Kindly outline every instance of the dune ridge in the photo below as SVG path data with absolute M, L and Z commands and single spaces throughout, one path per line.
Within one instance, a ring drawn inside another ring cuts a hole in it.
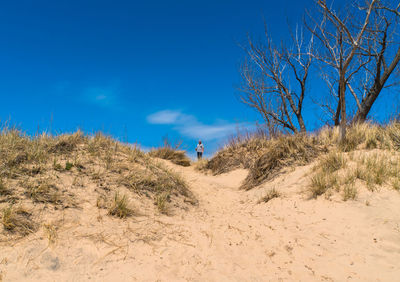
M 51 159 L 43 163 L 40 173 L 31 175 L 31 181 L 51 173 L 61 194 L 57 201 L 42 202 L 52 198 L 45 194 L 36 195 L 40 201 L 35 201 L 18 179 L 21 168 L 34 170 L 33 162 L 24 159 L 11 178 L 2 175 L 4 191 L 1 195 L 1 207 L 3 212 L 11 205 L 27 209 L 36 223 L 32 230 L 22 234 L 10 232 L 2 224 L 0 231 L 0 281 L 7 281 L 281 281 L 396 281 L 400 275 L 398 264 L 400 257 L 400 194 L 396 185 L 400 163 L 399 151 L 379 145 L 370 147 L 361 142 L 352 150 L 339 150 L 329 147 L 328 152 L 302 163 L 293 162 L 284 167 L 272 178 L 248 190 L 242 186 L 249 174 L 249 168 L 234 168 L 227 172 L 216 174 L 207 169 L 207 161 L 189 166 L 176 165 L 170 161 L 148 156 L 140 151 L 133 152 L 117 143 L 118 158 L 107 168 L 106 155 L 103 151 L 92 160 L 82 158 L 67 170 L 70 154 L 64 152 L 57 162 L 62 166 L 55 169 Z M 133 211 L 123 216 L 113 215 L 106 199 L 115 199 L 116 191 L 127 197 L 127 206 Z M 60 152 L 52 148 L 68 137 L 61 137 L 46 147 L 46 152 Z M 76 148 L 81 149 L 94 140 L 81 136 Z M 314 194 L 315 176 L 325 180 L 318 193 Z M 82 173 L 94 167 L 101 173 Z M 135 155 L 133 159 L 124 159 L 127 151 Z M 159 190 L 159 179 L 169 189 Z M 121 174 L 125 176 L 123 181 L 117 177 Z

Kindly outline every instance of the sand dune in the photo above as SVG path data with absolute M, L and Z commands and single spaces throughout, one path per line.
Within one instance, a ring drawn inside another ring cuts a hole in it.
M 63 221 L 53 239 L 49 237 L 49 233 L 39 232 L 13 243 L 2 243 L 0 255 L 0 270 L 4 281 L 202 281 L 400 281 L 400 196 L 398 192 L 382 190 L 378 193 L 360 195 L 359 200 L 345 202 L 325 199 L 309 200 L 303 191 L 309 180 L 305 176 L 312 166 L 299 167 L 260 187 L 249 191 L 238 190 L 240 184 L 247 174 L 247 170 L 238 170 L 217 176 L 205 175 L 196 171 L 191 167 L 181 167 L 162 161 L 185 178 L 199 201 L 198 205 L 184 212 L 176 208 L 171 216 L 150 216 L 144 211 L 142 216 L 119 220 L 102 215 L 89 199 L 80 209 L 65 209 L 62 218 L 48 218 L 52 222 Z M 266 203 L 257 202 L 270 187 L 275 187 L 282 195 Z M 367 198 L 369 205 L 365 204 Z

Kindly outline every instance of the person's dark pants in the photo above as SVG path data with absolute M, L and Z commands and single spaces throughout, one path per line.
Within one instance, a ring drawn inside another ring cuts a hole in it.
M 197 157 L 199 160 L 202 159 L 202 152 L 197 152 Z

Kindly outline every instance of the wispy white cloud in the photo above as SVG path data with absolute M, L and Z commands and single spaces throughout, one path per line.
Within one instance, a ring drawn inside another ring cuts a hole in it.
M 163 110 L 149 115 L 148 117 L 147 115 L 147 121 L 151 124 L 177 124 L 179 121 L 179 119 L 182 119 L 182 113 L 178 111 L 167 110 Z
M 116 106 L 118 100 L 117 98 L 118 92 L 116 88 L 114 87 L 90 87 L 85 89 L 83 94 L 86 101 L 103 107 L 109 107 Z
M 196 139 L 202 139 L 206 140 L 219 139 L 226 137 L 233 134 L 237 131 L 241 124 L 227 124 L 216 124 L 210 125 L 200 124 L 196 124 L 185 126 L 178 127 L 178 130 L 184 135 Z
M 210 140 L 215 140 L 224 138 L 237 132 L 238 130 L 248 126 L 247 124 L 241 123 L 231 123 L 222 121 L 211 124 L 205 124 L 197 120 L 195 116 L 182 113 L 181 111 L 167 110 L 163 110 L 149 115 L 146 120 L 151 124 L 155 124 L 172 125 L 174 130 L 187 137 L 195 139 Z

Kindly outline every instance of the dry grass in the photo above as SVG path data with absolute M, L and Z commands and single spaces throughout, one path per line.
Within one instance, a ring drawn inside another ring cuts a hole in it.
M 185 151 L 180 149 L 181 144 L 179 141 L 178 143 L 174 145 L 170 142 L 168 138 L 166 138 L 168 137 L 164 138 L 164 145 L 161 147 L 153 149 L 148 153 L 151 157 L 155 157 L 171 161 L 173 163 L 182 166 L 190 166 L 191 162 L 189 158 L 187 156 Z
M 119 183 L 130 189 L 139 193 L 150 192 L 156 194 L 167 192 L 178 195 L 182 195 L 186 197 L 192 197 L 192 193 L 188 190 L 186 182 L 178 175 L 170 170 L 159 163 L 149 162 L 144 164 L 144 169 L 138 170 L 134 173 L 129 173 L 125 176 L 120 177 Z
M 6 196 L 11 195 L 11 191 L 7 186 L 7 185 L 1 177 L 0 178 L 0 196 Z
M 366 187 L 369 191 L 374 191 L 383 186 L 391 187 L 396 190 L 400 190 L 400 158 L 398 153 L 394 151 L 386 151 L 379 150 L 375 151 L 359 151 L 357 155 L 347 153 L 331 152 L 320 160 L 314 168 L 315 172 L 311 177 L 311 183 L 309 189 L 312 198 L 325 194 L 333 188 L 337 191 L 343 190 L 343 200 L 356 199 L 358 192 L 356 187 Z
M 121 217 L 133 215 L 129 207 L 128 198 L 133 199 L 146 195 L 141 199 L 150 206 L 161 195 L 168 194 L 167 208 L 178 207 L 186 202 L 195 204 L 196 200 L 183 179 L 159 164 L 135 145 L 125 144 L 101 133 L 91 136 L 85 135 L 80 131 L 70 134 L 55 136 L 45 134 L 30 136 L 15 128 L 10 128 L 5 125 L 1 127 L 0 140 L 0 210 L 10 204 L 32 206 L 31 214 L 40 222 L 46 212 L 56 213 L 60 208 L 79 208 L 83 201 L 81 193 L 95 193 L 94 197 L 99 197 L 98 205 L 107 208 L 110 215 Z M 7 219 L 15 216 L 20 219 L 24 215 L 29 216 L 16 210 L 6 209 L 4 221 L 11 231 L 12 227 Z M 125 187 L 129 189 L 123 196 L 116 192 L 126 188 Z M 44 226 L 46 233 L 54 231 Z M 49 205 L 55 207 L 49 210 Z
M 186 152 L 182 150 L 178 150 L 168 147 L 163 147 L 155 149 L 154 149 L 149 152 L 150 156 L 159 158 L 171 161 L 175 164 L 183 166 L 190 166 L 191 162 L 189 158 L 187 157 Z
M 108 214 L 114 216 L 121 218 L 125 218 L 134 214 L 134 212 L 130 205 L 127 195 L 120 195 L 120 193 L 119 192 L 115 192 L 113 199 L 110 204 L 109 208 L 108 209 Z
M 26 190 L 26 195 L 31 198 L 35 202 L 47 203 L 58 204 L 62 204 L 62 198 L 58 188 L 52 181 L 50 178 L 35 179 L 35 183 L 28 180 L 22 181 L 21 184 Z
M 317 198 L 319 196 L 324 194 L 329 190 L 333 188 L 338 187 L 338 177 L 336 173 L 331 173 L 321 170 L 319 170 L 316 174 L 311 177 L 311 183 L 309 187 L 310 196 L 313 198 Z
M 25 236 L 36 231 L 37 227 L 35 223 L 32 219 L 32 214 L 24 208 L 20 207 L 15 207 L 11 205 L 8 207 L 3 209 L 2 214 L 1 222 L 5 230 L 11 233 L 20 235 Z
M 270 140 L 262 131 L 258 131 L 253 134 L 247 133 L 243 135 L 239 134 L 235 137 L 232 137 L 227 145 L 216 153 L 207 163 L 206 168 L 210 170 L 215 174 L 219 174 L 228 172 L 238 168 L 250 168 L 261 155 L 270 148 Z
M 159 212 L 163 214 L 168 214 L 169 212 L 169 208 L 168 204 L 170 201 L 170 194 L 166 192 L 164 192 L 157 195 L 156 194 L 155 200 L 155 204 Z
M 367 187 L 371 190 L 375 190 L 377 186 L 381 186 L 388 183 L 395 183 L 399 180 L 400 174 L 400 161 L 398 157 L 389 153 L 381 152 L 375 152 L 370 154 L 365 154 L 359 157 L 355 160 L 357 163 L 356 177 L 362 181 L 366 182 Z M 392 186 L 396 189 L 395 185 Z
M 58 229 L 56 225 L 49 223 L 45 224 L 43 224 L 43 228 L 44 232 L 45 233 L 48 240 L 48 242 L 49 246 L 54 245 L 57 243 L 58 236 L 57 229 Z
M 351 200 L 355 200 L 357 197 L 358 192 L 357 189 L 354 184 L 346 184 L 343 191 L 343 199 L 344 201 Z
M 251 167 L 249 173 L 242 186 L 246 190 L 250 189 L 268 180 L 270 180 L 279 175 L 284 167 L 296 165 L 303 165 L 307 164 L 316 158 L 321 152 L 327 150 L 316 143 L 314 138 L 304 135 L 294 135 L 292 136 L 280 137 L 275 139 L 271 139 L 269 146 Z
M 205 174 L 208 170 L 208 162 L 210 162 L 206 159 L 202 159 L 198 160 L 198 161 L 194 163 L 194 169 L 201 172 L 205 172 Z
M 371 150 L 376 149 L 398 151 L 400 148 L 400 122 L 393 122 L 384 127 L 378 125 L 366 123 L 362 124 L 357 124 L 348 129 L 348 133 L 345 142 L 339 142 L 339 132 L 338 128 L 324 128 L 310 135 L 289 135 L 271 138 L 260 132 L 253 134 L 240 135 L 236 138 L 232 138 L 226 146 L 222 149 L 208 162 L 206 167 L 216 174 L 224 173 L 237 168 L 246 168 L 250 169 L 249 175 L 243 184 L 243 188 L 250 189 L 279 175 L 285 167 L 306 164 L 329 151 L 333 152 L 324 157 L 326 162 L 320 164 L 332 171 L 338 171 L 346 165 L 345 161 L 341 156 L 340 152 L 353 152 L 357 150 Z M 380 182 L 379 178 L 382 174 L 376 173 L 369 181 L 370 184 Z M 365 172 L 359 171 L 359 175 Z M 319 176 L 319 181 L 323 178 Z
M 321 158 L 323 159 L 318 163 L 317 167 L 328 173 L 332 173 L 346 167 L 346 160 L 343 154 L 337 151 L 334 150 L 330 152 L 325 156 Z
M 261 198 L 258 202 L 261 203 L 263 202 L 266 203 L 275 198 L 277 198 L 281 196 L 280 192 L 274 188 L 271 188 L 271 189 L 267 191 L 266 195 Z

